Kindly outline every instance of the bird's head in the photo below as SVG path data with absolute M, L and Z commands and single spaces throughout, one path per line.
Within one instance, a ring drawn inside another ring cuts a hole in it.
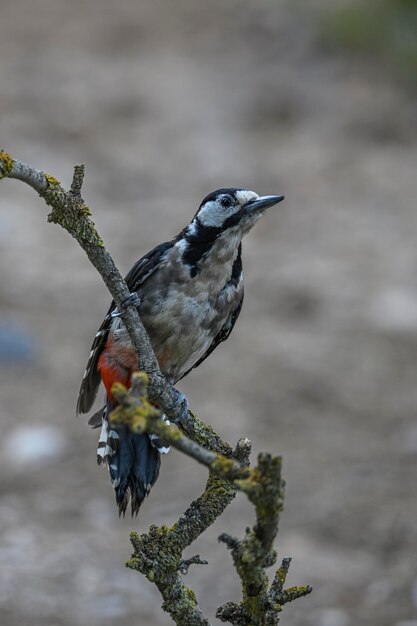
M 196 276 L 205 262 L 212 263 L 214 257 L 222 263 L 228 259 L 231 263 L 240 253 L 240 244 L 243 237 L 263 214 L 267 208 L 272 206 L 283 200 L 285 196 L 261 196 L 250 190 L 235 188 L 224 188 L 211 193 L 204 198 L 196 214 L 191 222 L 178 237 L 177 244 L 181 252 L 183 262 L 189 266 L 192 277 Z
M 266 209 L 282 201 L 284 196 L 271 195 L 267 196 L 260 196 L 253 191 L 239 188 L 225 188 L 214 191 L 204 198 L 193 220 L 197 229 L 201 227 L 201 231 L 207 230 L 218 236 L 231 230 L 239 232 L 243 237 L 264 213 Z

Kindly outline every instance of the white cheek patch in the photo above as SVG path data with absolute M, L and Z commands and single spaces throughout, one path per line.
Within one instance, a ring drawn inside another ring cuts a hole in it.
M 239 211 L 245 204 L 260 197 L 253 191 L 241 189 L 234 192 L 237 203 L 233 206 L 224 208 L 218 200 L 214 200 L 206 203 L 198 212 L 198 218 L 201 224 L 208 227 L 214 227 L 221 228 L 225 221 Z
M 222 207 L 217 201 L 212 201 L 205 204 L 200 210 L 198 214 L 199 221 L 205 226 L 214 227 L 220 228 L 223 224 L 226 219 L 231 216 L 240 209 L 240 206 L 238 205 L 227 208 Z

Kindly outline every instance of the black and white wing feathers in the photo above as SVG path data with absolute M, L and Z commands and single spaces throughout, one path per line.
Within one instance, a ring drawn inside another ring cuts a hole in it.
M 125 278 L 128 287 L 131 292 L 137 291 L 140 286 L 153 274 L 162 260 L 166 252 L 175 244 L 176 240 L 162 243 L 153 249 L 146 255 L 136 262 L 128 273 Z
M 110 308 L 99 329 L 95 336 L 94 340 L 92 344 L 89 357 L 81 384 L 76 409 L 77 415 L 87 413 L 91 408 L 94 402 L 101 379 L 97 367 L 98 360 L 106 342 L 111 320 L 111 308 Z

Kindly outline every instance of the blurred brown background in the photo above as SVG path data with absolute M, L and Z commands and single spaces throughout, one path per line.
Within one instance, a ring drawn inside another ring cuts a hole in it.
M 181 385 L 196 410 L 230 442 L 249 435 L 254 449 L 283 454 L 287 493 L 278 544 L 279 554 L 293 556 L 290 584 L 313 584 L 314 594 L 284 609 L 282 624 L 332 626 L 417 625 L 417 423 L 417 105 L 417 3 L 409 1 L 273 2 L 269 0 L 158 1 L 2 0 L 0 6 L 0 144 L 14 155 L 70 183 L 73 163 L 87 164 L 84 194 L 104 239 L 123 273 L 149 248 L 175 235 L 187 222 L 206 193 L 221 186 L 246 186 L 263 194 L 284 193 L 287 200 L 269 213 L 244 242 L 246 303 L 231 339 Z M 109 302 L 107 291 L 79 248 L 64 231 L 46 223 L 47 208 L 30 189 L 15 181 L 0 182 L 0 357 L 1 361 L 0 446 L 0 621 L 3 626 L 170 625 L 154 586 L 123 566 L 130 553 L 129 530 L 145 531 L 151 523 L 172 523 L 204 486 L 205 471 L 175 451 L 164 459 L 162 475 L 137 520 L 119 520 L 107 472 L 95 466 L 96 433 L 74 415 L 78 388 L 93 337 Z M 222 531 L 242 535 L 253 514 L 241 496 L 191 551 L 209 558 L 209 566 L 193 568 L 187 578 L 210 617 L 219 604 L 239 597 L 229 554 L 216 541 Z

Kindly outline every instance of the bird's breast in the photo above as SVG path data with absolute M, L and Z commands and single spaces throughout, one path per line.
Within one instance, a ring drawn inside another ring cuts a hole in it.
M 241 297 L 242 284 L 231 280 L 233 257 L 228 263 L 221 259 L 214 258 L 202 268 L 198 275 L 193 279 L 174 249 L 172 256 L 168 256 L 164 265 L 143 284 L 138 292 L 141 302 L 139 310 L 142 321 L 148 333 L 162 372 L 174 382 L 179 379 L 203 357 L 237 305 Z M 120 318 L 115 318 L 113 329 L 117 336 L 118 340 L 130 344 L 129 338 Z
M 229 316 L 236 297 L 236 292 L 227 294 L 229 290 L 225 289 L 224 293 L 215 295 L 204 288 L 195 293 L 193 289 L 182 289 L 172 286 L 168 291 L 162 302 L 159 297 L 145 299 L 140 311 L 142 319 L 150 337 L 154 349 L 163 372 L 175 381 L 182 377 L 207 351 Z

